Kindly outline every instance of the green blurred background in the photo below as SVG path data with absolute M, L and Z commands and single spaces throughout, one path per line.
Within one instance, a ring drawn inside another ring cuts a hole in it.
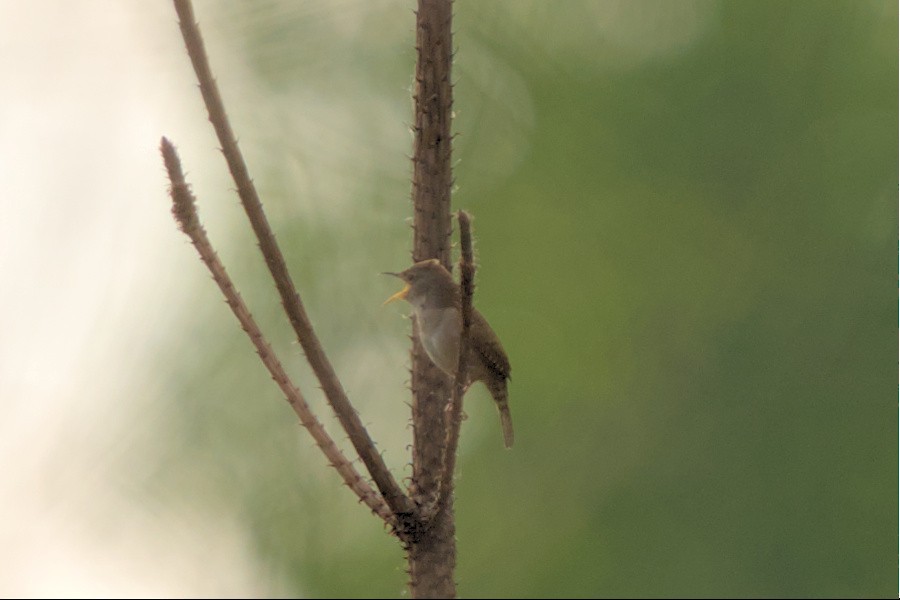
M 845 597 L 892 596 L 897 587 L 897 4 L 872 1 L 624 1 L 550 2 L 458 0 L 455 5 L 455 205 L 473 212 L 479 265 L 476 303 L 501 337 L 513 366 L 511 399 L 518 443 L 504 452 L 495 412 L 482 388 L 467 397 L 457 492 L 459 594 L 464 597 Z M 409 164 L 414 25 L 411 3 L 198 3 L 197 12 L 236 130 L 320 336 L 396 476 L 410 476 L 405 308 L 379 306 L 396 285 L 378 274 L 409 263 Z M 191 271 L 197 291 L 154 365 L 170 390 L 141 434 L 154 449 L 150 461 L 135 474 L 135 498 L 162 504 L 192 503 L 238 517 L 271 581 L 269 594 L 331 597 L 403 597 L 406 567 L 398 545 L 329 471 L 268 378 L 187 245 L 179 259 Z M 226 182 L 213 191 L 196 186 L 209 231 L 257 315 L 331 431 L 347 445 L 303 363 Z M 188 171 L 225 174 L 210 135 L 204 158 L 184 157 Z M 183 103 L 201 105 L 183 56 Z

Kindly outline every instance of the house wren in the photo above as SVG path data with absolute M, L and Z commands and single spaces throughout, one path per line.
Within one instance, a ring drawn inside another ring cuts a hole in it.
M 455 377 L 458 369 L 459 347 L 462 325 L 460 289 L 448 271 L 435 258 L 416 263 L 408 269 L 399 273 L 385 273 L 402 279 L 406 284 L 402 290 L 389 298 L 385 304 L 398 299 L 405 299 L 412 305 L 416 319 L 417 333 L 421 343 L 431 361 L 450 377 Z M 505 445 L 508 449 L 513 443 L 513 430 L 507 395 L 507 381 L 510 375 L 510 365 L 499 339 L 481 314 L 473 308 L 468 338 L 467 373 L 466 390 L 475 381 L 482 381 L 490 392 L 499 410 Z

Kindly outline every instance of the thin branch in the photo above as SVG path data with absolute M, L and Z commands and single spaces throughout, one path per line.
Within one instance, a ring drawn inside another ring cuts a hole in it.
M 369 485 L 343 454 L 313 414 L 298 388 L 292 383 L 227 274 L 225 269 L 214 250 L 199 219 L 194 198 L 185 180 L 176 150 L 169 140 L 161 138 L 161 151 L 171 184 L 170 192 L 173 202 L 172 211 L 181 229 L 191 240 L 225 297 L 229 305 L 253 344 L 262 361 L 281 390 L 302 424 L 311 434 L 317 445 L 340 474 L 346 484 L 370 509 L 387 523 L 396 529 L 397 521 L 383 499 Z
M 473 255 L 471 232 L 471 216 L 462 210 L 457 212 L 461 250 L 460 265 L 460 302 L 462 317 L 462 327 L 459 351 L 458 370 L 455 376 L 452 396 L 445 409 L 445 419 L 446 435 L 442 451 L 442 460 L 437 491 L 432 502 L 422 508 L 422 521 L 429 524 L 439 512 L 447 505 L 449 497 L 453 490 L 453 483 L 462 415 L 463 397 L 467 388 L 469 347 L 469 331 L 472 319 L 472 300 L 474 292 L 474 279 L 475 269 Z
M 404 519 L 414 511 L 412 502 L 403 492 L 390 472 L 352 405 L 321 346 L 290 276 L 285 261 L 269 224 L 228 120 L 221 97 L 213 77 L 200 32 L 189 0 L 173 0 L 184 40 L 200 85 L 201 93 L 243 206 L 257 238 L 266 263 L 275 282 L 288 318 L 311 367 L 316 375 L 329 402 L 376 485 L 393 512 Z
M 460 344 L 459 364 L 448 414 L 447 437 L 444 450 L 445 454 L 439 506 L 446 505 L 449 494 L 452 493 L 463 402 L 463 396 L 466 390 L 468 373 L 469 335 L 472 319 L 472 300 L 474 292 L 474 281 L 475 269 L 473 255 L 471 232 L 471 218 L 467 212 L 460 210 L 457 214 L 461 247 L 460 268 L 460 290 L 462 321 L 463 323 Z

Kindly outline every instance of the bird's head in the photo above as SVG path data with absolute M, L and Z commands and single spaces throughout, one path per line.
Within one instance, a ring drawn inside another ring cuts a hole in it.
M 386 300 L 384 305 L 399 299 L 404 299 L 417 308 L 443 308 L 456 306 L 458 302 L 458 289 L 451 275 L 440 263 L 437 259 L 430 259 L 415 263 L 412 267 L 398 273 L 389 272 L 384 274 L 396 276 L 405 282 L 405 287 Z

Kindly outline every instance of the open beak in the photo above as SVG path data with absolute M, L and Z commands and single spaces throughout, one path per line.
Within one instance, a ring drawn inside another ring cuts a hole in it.
M 407 282 L 402 289 L 393 295 L 384 302 L 382 306 L 386 305 L 396 300 L 405 299 L 410 289 L 410 286 Z M 400 274 L 396 273 L 388 272 L 382 273 L 386 275 L 391 275 L 396 277 L 400 277 Z

